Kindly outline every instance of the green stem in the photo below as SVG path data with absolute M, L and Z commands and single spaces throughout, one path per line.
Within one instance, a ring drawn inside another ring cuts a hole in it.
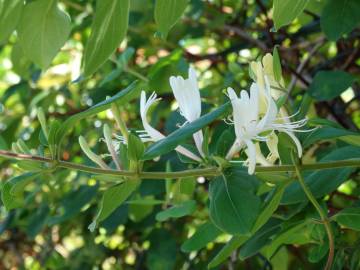
M 297 163 L 295 154 L 293 153 L 292 152 L 292 157 L 295 169 L 296 174 L 298 178 L 298 180 L 302 188 L 306 195 L 317 211 L 326 230 L 328 236 L 329 242 L 329 253 L 326 265 L 324 269 L 325 270 L 330 270 L 331 268 L 334 256 L 334 239 L 332 230 L 329 218 L 315 198 L 310 189 L 307 185 L 301 173 L 301 166 Z
M 126 72 L 143 81 L 147 83 L 149 82 L 149 79 L 144 76 L 136 71 L 128 67 L 125 67 L 124 70 Z
M 144 179 L 172 179 L 185 177 L 212 176 L 217 176 L 221 175 L 221 170 L 216 167 L 201 168 L 174 172 L 142 172 L 140 173 L 129 171 L 110 170 L 87 166 L 65 161 L 58 161 L 48 158 L 24 154 L 19 154 L 3 150 L 0 150 L 0 156 L 7 158 L 21 160 L 28 160 L 36 162 L 47 163 L 54 168 L 58 167 L 76 170 L 96 174 L 100 174 L 124 177 L 131 177 L 138 176 Z M 349 167 L 360 167 L 360 159 L 353 159 L 351 160 L 343 160 L 323 163 L 296 165 L 301 170 L 316 170 Z M 296 170 L 296 166 L 292 165 L 278 165 L 280 166 L 257 167 L 255 172 L 292 172 Z

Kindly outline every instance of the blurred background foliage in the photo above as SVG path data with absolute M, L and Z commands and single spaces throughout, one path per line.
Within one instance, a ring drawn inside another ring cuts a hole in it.
M 197 69 L 205 111 L 226 101 L 223 89 L 229 86 L 239 89 L 248 89 L 250 84 L 249 63 L 260 58 L 277 44 L 289 97 L 289 110 L 311 118 L 323 118 L 333 121 L 333 127 L 356 131 L 360 128 L 359 94 L 360 54 L 359 6 L 356 0 L 304 0 L 305 8 L 294 21 L 282 23 L 279 19 L 277 32 L 272 19 L 275 14 L 272 0 L 191 0 L 187 5 L 183 16 L 166 35 L 160 33 L 154 19 L 154 1 L 130 0 L 129 26 L 126 36 L 115 52 L 97 71 L 84 78 L 81 66 L 83 53 L 90 36 L 96 3 L 91 0 L 60 0 L 57 5 L 71 17 L 71 32 L 65 44 L 46 69 L 42 69 L 25 56 L 16 32 L 1 41 L 0 50 L 0 149 L 11 149 L 12 142 L 20 138 L 32 149 L 37 149 L 39 142 L 40 125 L 36 117 L 38 107 L 42 107 L 49 121 L 57 119 L 62 121 L 117 93 L 136 79 L 142 81 L 141 87 L 150 93 L 155 90 L 163 99 L 152 111 L 151 123 L 167 134 L 176 129 L 178 124 L 184 122 L 174 104 L 168 79 L 172 75 L 186 75 L 190 64 Z M 54 173 L 38 175 L 26 188 L 22 207 L 8 211 L 0 206 L 0 269 L 205 269 L 230 237 L 204 222 L 208 221 L 208 183 L 203 178 L 159 181 L 144 181 L 129 203 L 120 206 L 92 233 L 87 228 L 96 215 L 102 191 L 112 183 L 99 182 L 85 173 L 59 169 Z M 264 241 L 262 252 L 252 252 L 251 242 L 246 247 L 251 250 L 234 251 L 218 265 L 212 261 L 217 269 L 319 269 L 323 264 L 327 249 L 322 226 L 304 221 L 304 217 L 314 215 L 312 207 L 302 203 L 282 205 L 280 210 L 288 225 L 270 245 L 266 236 L 257 240 Z M 100 141 L 104 122 L 114 126 L 114 118 L 109 110 L 78 123 L 66 139 L 61 159 L 93 165 L 81 152 L 77 138 L 82 134 L 97 153 L 106 153 L 106 144 Z M 360 269 L 360 233 L 353 230 L 337 228 L 335 269 Z M 326 196 L 327 208 L 333 214 L 348 206 L 360 206 L 360 178 L 357 170 L 350 170 L 339 187 Z M 336 136 L 329 130 L 312 140 L 317 144 L 308 149 L 303 161 L 309 163 L 320 159 L 333 150 L 346 146 L 346 141 L 331 139 Z M 141 129 L 138 98 L 121 106 L 121 114 L 130 129 Z M 174 152 L 147 166 L 149 170 L 179 170 L 187 167 Z M 156 214 L 170 205 L 195 199 L 196 204 L 189 203 L 187 216 L 180 218 L 160 217 Z M 22 164 L 1 158 L 0 175 L 2 182 L 22 172 Z M 214 124 L 213 138 L 218 138 L 227 125 L 220 120 Z M 206 231 L 207 239 L 193 237 L 191 241 L 186 241 L 199 228 Z M 349 6 L 342 14 L 334 2 L 349 2 Z M 351 137 L 355 144 L 359 145 L 358 137 Z M 284 13 L 292 11 L 286 8 L 277 12 Z M 209 147 L 216 149 L 216 140 Z M 346 147 L 351 152 L 356 148 Z

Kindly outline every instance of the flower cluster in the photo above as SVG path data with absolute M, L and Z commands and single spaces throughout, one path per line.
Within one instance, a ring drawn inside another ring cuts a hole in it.
M 236 138 L 232 146 L 226 155 L 226 159 L 230 160 L 239 152 L 244 150 L 248 158 L 244 163 L 248 166 L 248 174 L 254 174 L 256 163 L 266 166 L 274 164 L 279 157 L 277 148 L 278 141 L 277 132 L 284 132 L 292 139 L 296 146 L 299 157 L 302 157 L 302 147 L 294 132 L 305 131 L 300 129 L 306 124 L 307 120 L 303 119 L 299 121 L 290 121 L 294 116 L 289 116 L 283 107 L 279 108 L 276 102 L 282 95 L 281 91 L 283 83 L 282 77 L 279 81 L 275 79 L 273 68 L 273 59 L 271 54 L 267 54 L 262 60 L 262 62 L 252 62 L 250 65 L 254 81 L 251 85 L 249 92 L 242 90 L 238 96 L 232 87 L 227 88 L 227 94 L 230 100 L 232 107 L 232 114 L 230 118 L 230 122 L 234 127 Z M 190 66 L 187 80 L 180 76 L 176 77 L 174 76 L 170 77 L 169 82 L 175 98 L 178 104 L 180 113 L 186 120 L 185 125 L 196 120 L 201 117 L 201 97 L 198 85 L 196 73 L 194 69 Z M 155 142 L 164 139 L 165 135 L 150 125 L 147 116 L 150 107 L 160 100 L 154 91 L 147 99 L 145 91 L 142 90 L 140 100 L 140 114 L 144 130 L 137 133 L 143 142 Z M 185 156 L 200 163 L 204 157 L 203 146 L 203 136 L 202 129 L 193 134 L 193 139 L 198 152 L 196 154 L 181 145 L 177 146 L 175 150 Z M 91 159 L 104 168 L 108 166 L 93 155 L 85 144 L 84 139 L 80 138 L 80 144 Z M 105 138 L 111 156 L 116 159 L 114 151 L 109 128 L 106 126 L 104 130 Z M 269 150 L 269 155 L 265 158 L 260 149 L 260 142 L 265 142 Z M 128 143 L 122 136 L 116 144 L 123 143 Z M 120 168 L 119 162 L 115 159 L 115 164 L 118 169 Z

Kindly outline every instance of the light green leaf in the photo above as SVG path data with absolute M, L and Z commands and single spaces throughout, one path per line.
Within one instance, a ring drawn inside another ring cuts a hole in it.
M 133 161 L 136 161 L 140 160 L 144 152 L 145 148 L 144 144 L 143 143 L 140 138 L 135 135 L 131 133 L 129 134 L 128 151 L 128 158 Z
M 352 31 L 360 22 L 360 1 L 356 0 L 341 0 L 343 1 L 335 0 L 328 0 L 323 10 L 320 21 L 321 27 L 323 31 L 330 40 L 335 41 L 344 35 Z
M 88 76 L 95 72 L 111 55 L 120 45 L 126 34 L 128 26 L 130 0 L 98 0 L 97 2 L 95 16 L 92 26 L 92 31 L 89 39 L 86 45 L 84 57 L 84 72 L 85 76 Z
M 233 236 L 227 243 L 216 255 L 210 262 L 208 265 L 209 269 L 213 268 L 217 266 L 226 260 L 233 252 L 235 250 L 238 248 L 249 239 L 249 236 Z
M 210 222 L 206 222 L 199 227 L 193 235 L 182 244 L 181 249 L 184 252 L 190 252 L 200 250 L 200 249 L 205 247 L 209 242 L 211 242 L 217 238 L 222 232 L 215 226 Z
M 350 74 L 346 72 L 342 71 L 321 71 L 316 73 L 315 77 L 310 86 L 308 92 L 312 97 L 319 101 L 330 100 L 340 95 L 340 94 L 351 86 L 355 78 Z
M 360 231 L 360 207 L 355 207 L 357 208 L 346 208 L 342 210 L 334 216 L 331 218 L 333 219 L 343 226 L 351 229 L 354 230 Z
M 164 38 L 166 38 L 169 31 L 175 24 L 180 18 L 184 11 L 188 3 L 188 0 L 156 0 L 154 15 L 157 26 Z
M 22 0 L 4 0 L 2 3 L 2 7 L 0 11 L 0 44 L 6 41 L 11 34 L 15 29 L 18 23 L 21 16 L 24 5 L 24 1 Z
M 88 227 L 90 231 L 94 231 L 98 223 L 104 220 L 130 196 L 136 189 L 139 186 L 140 182 L 139 180 L 129 180 L 125 181 L 106 190 L 103 195 L 99 211 L 94 221 Z
M 215 110 L 209 113 L 190 123 L 188 123 L 182 127 L 178 129 L 165 138 L 157 142 L 152 145 L 146 150 L 144 155 L 142 159 L 145 160 L 149 160 L 157 157 L 161 155 L 169 152 L 174 149 L 185 140 L 192 136 L 196 132 L 216 119 L 227 114 L 228 110 L 230 106 L 230 102 L 224 104 Z
M 12 178 L 8 180 L 4 183 L 3 184 L 1 191 L 1 199 L 7 211 L 20 207 L 24 204 L 23 192 L 26 185 L 28 184 L 35 178 L 39 175 L 39 173 L 33 172 L 29 172 Z
M 273 65 L 274 77 L 277 82 L 280 82 L 282 78 L 282 70 L 280 57 L 278 51 L 277 46 L 275 46 L 273 50 Z
M 308 0 L 274 0 L 273 3 L 273 17 L 274 23 L 276 30 L 280 29 L 283 26 L 290 24 L 295 18 L 299 16 L 304 9 L 308 2 Z
M 214 224 L 222 230 L 232 235 L 249 234 L 257 218 L 260 208 L 260 198 L 255 195 L 255 191 L 258 180 L 253 176 L 249 175 L 244 169 L 234 167 L 225 171 L 223 175 L 212 180 L 210 184 L 209 193 L 210 207 L 209 205 L 210 217 Z
M 192 214 L 196 209 L 196 202 L 192 200 L 181 203 L 181 204 L 173 206 L 165 210 L 158 213 L 157 212 L 156 219 L 157 221 L 161 221 L 162 222 L 167 220 L 171 218 L 178 218 Z
M 17 30 L 19 38 L 19 43 L 23 49 L 25 56 L 39 66 L 44 69 L 48 67 L 60 49 L 66 41 L 70 33 L 71 27 L 69 16 L 57 7 L 57 0 L 37 0 L 26 5 L 23 11 L 23 14 L 19 23 Z

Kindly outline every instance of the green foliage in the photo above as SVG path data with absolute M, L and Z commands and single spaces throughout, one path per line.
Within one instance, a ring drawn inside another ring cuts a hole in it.
M 92 26 L 92 31 L 86 46 L 84 57 L 84 75 L 88 76 L 94 73 L 113 53 L 119 46 L 126 34 L 128 26 L 130 0 L 122 0 L 118 1 L 106 0 L 98 0 L 97 2 L 95 15 Z
M 159 30 L 163 37 L 166 38 L 168 34 L 169 31 L 180 18 L 188 4 L 188 0 L 156 0 L 154 15 L 155 20 L 157 24 Z
M 339 1 L 333 0 L 329 0 L 323 10 L 321 18 L 321 25 L 322 29 L 326 35 L 329 39 L 335 41 L 342 37 L 344 34 L 348 34 L 352 30 L 360 23 L 360 19 L 358 15 L 360 11 L 360 5 L 359 1 L 355 0 Z
M 53 59 L 64 44 L 68 38 L 71 28 L 71 23 L 68 15 L 58 8 L 57 4 L 57 0 L 39 0 L 25 5 L 17 30 L 19 37 L 19 43 L 23 50 L 26 57 L 32 61 L 40 67 L 44 69 L 48 68 Z
M 226 232 L 234 235 L 247 234 L 251 232 L 257 217 L 260 210 L 260 198 L 255 193 L 257 182 L 256 178 L 248 175 L 244 170 L 236 168 L 228 171 L 215 179 L 210 183 L 209 197 L 210 203 L 210 216 L 214 224 L 221 229 Z
M 354 79 L 351 75 L 345 72 L 341 71 L 322 71 L 317 73 L 309 89 L 309 94 L 317 100 L 321 101 L 326 100 L 330 100 L 340 95 L 344 91 L 352 85 Z
M 0 269 L 218 269 L 323 269 L 332 246 L 324 226 L 329 223 L 335 243 L 333 269 L 359 269 L 360 216 L 359 209 L 360 188 L 359 40 L 359 4 L 357 0 L 255 0 L 198 1 L 178 0 L 115 0 L 0 0 L 0 193 Z M 257 84 L 260 93 L 258 118 L 263 119 L 269 108 L 263 85 L 270 86 L 270 94 L 278 109 L 274 123 L 247 133 L 253 123 L 257 109 L 254 102 L 236 118 L 226 89 L 232 86 L 238 96 L 242 88 L 249 92 L 253 83 Z M 195 94 L 175 101 L 170 76 L 176 76 L 185 95 L 189 87 L 189 66 L 195 70 L 201 99 L 198 103 Z M 247 168 L 251 161 L 251 148 L 239 138 L 243 132 L 255 146 L 256 166 L 254 175 L 249 175 Z M 304 154 L 300 157 L 291 155 L 298 150 L 291 135 L 299 139 Z M 146 91 L 147 103 L 140 103 L 140 90 Z M 325 220 L 314 207 L 314 199 L 324 213 Z M 193 121 L 186 119 L 189 111 L 197 115 Z M 305 194 L 301 177 L 310 191 Z M 163 100 L 157 103 L 152 90 Z M 204 138 L 197 144 L 194 138 Z M 294 161 L 300 173 L 295 172 Z
M 299 16 L 306 6 L 309 1 L 310 0 L 274 0 L 273 3 L 273 18 L 275 27 L 278 31 L 281 27 L 287 25 L 293 21 L 293 20 Z
M 0 10 L 0 44 L 6 41 L 11 34 L 15 29 L 22 13 L 22 8 L 23 10 L 24 5 L 22 0 L 3 0 L 1 4 L 3 6 Z

